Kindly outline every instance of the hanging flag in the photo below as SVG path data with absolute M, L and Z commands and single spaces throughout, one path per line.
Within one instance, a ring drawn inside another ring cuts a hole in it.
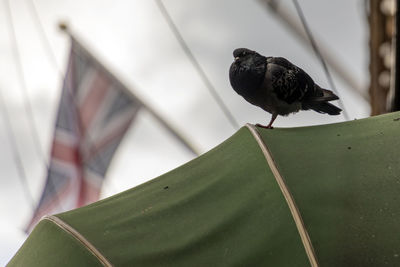
M 72 42 L 68 68 L 63 87 L 56 123 L 46 183 L 39 203 L 27 229 L 28 232 L 32 230 L 34 225 L 45 215 L 61 212 L 82 206 L 98 200 L 102 184 L 107 170 L 114 154 L 124 135 L 138 111 L 143 106 L 141 101 L 135 98 L 124 85 L 120 82 L 74 38 L 71 36 Z

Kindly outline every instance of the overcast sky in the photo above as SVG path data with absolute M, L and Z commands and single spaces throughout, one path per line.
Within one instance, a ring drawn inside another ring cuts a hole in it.
M 26 83 L 29 102 L 33 109 L 34 123 L 39 133 L 41 152 L 37 151 L 26 111 L 26 100 L 15 67 L 16 60 L 13 54 L 13 44 L 9 35 L 9 27 L 4 5 L 0 9 L 0 90 L 6 101 L 6 107 L 12 123 L 12 128 L 27 178 L 30 191 L 35 201 L 39 199 L 46 173 L 43 155 L 47 159 L 54 128 L 54 121 L 61 89 L 62 74 L 66 66 L 69 44 L 67 36 L 58 30 L 57 25 L 60 20 L 67 21 L 71 29 L 95 55 L 109 67 L 136 94 L 166 118 L 202 151 L 206 152 L 233 134 L 237 129 L 232 127 L 221 111 L 185 55 L 166 23 L 154 1 L 104 0 L 68 1 L 34 0 L 52 48 L 49 52 L 40 40 L 40 36 L 32 15 L 30 0 L 12 0 L 11 6 Z M 232 50 L 239 47 L 247 47 L 267 56 L 283 56 L 304 69 L 323 87 L 329 88 L 326 77 L 315 55 L 304 45 L 291 35 L 275 16 L 257 1 L 223 0 L 184 1 L 180 0 L 163 0 L 165 5 L 192 51 L 239 124 L 252 123 L 268 123 L 271 115 L 247 103 L 231 89 L 228 78 L 228 70 L 232 60 Z M 137 117 L 117 152 L 109 170 L 102 195 L 106 197 L 127 189 L 156 177 L 192 159 L 192 155 L 179 144 L 144 111 Z M 347 68 L 357 81 L 366 88 L 368 81 L 368 36 L 364 2 L 360 0 L 315 1 L 309 0 L 299 0 L 313 32 L 335 55 Z M 0 265 L 11 257 L 25 237 L 21 232 L 32 214 L 32 204 L 22 188 L 7 132 L 8 128 L 2 116 L 0 122 L 0 141 L 3 145 L 0 157 L 0 212 L 1 216 L 0 249 Z M 345 120 L 342 116 L 327 116 L 308 111 L 287 117 L 278 117 L 274 125 L 278 127 L 289 127 L 331 123 Z M 351 119 L 369 116 L 369 105 L 334 75 L 334 79 Z M 294 12 L 291 0 L 278 1 Z M 48 56 L 55 55 L 57 62 L 56 66 L 49 60 Z

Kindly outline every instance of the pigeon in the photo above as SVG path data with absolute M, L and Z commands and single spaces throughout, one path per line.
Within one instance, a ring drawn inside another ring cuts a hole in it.
M 285 116 L 303 110 L 313 110 L 319 113 L 325 113 L 331 115 L 340 115 L 341 109 L 328 102 L 340 99 L 332 91 L 322 88 L 316 84 L 310 76 L 303 70 L 282 57 L 265 57 L 256 52 L 246 48 L 238 48 L 233 51 L 234 61 L 230 66 L 229 75 L 231 85 L 234 90 L 246 100 L 252 104 L 257 106 L 272 114 L 272 118 L 267 126 L 256 124 L 258 126 L 269 129 L 273 129 L 272 125 L 278 115 Z

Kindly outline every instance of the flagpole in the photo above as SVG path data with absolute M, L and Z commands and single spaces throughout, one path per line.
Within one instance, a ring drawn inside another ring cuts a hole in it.
M 139 102 L 142 107 L 146 109 L 148 113 L 149 113 L 169 132 L 192 153 L 196 156 L 200 155 L 200 151 L 181 133 L 152 108 L 146 103 L 132 92 L 121 80 L 121 79 L 108 69 L 90 52 L 86 48 L 86 46 L 82 45 L 81 41 L 77 39 L 76 35 L 72 33 L 67 24 L 63 23 L 59 23 L 59 28 L 71 38 L 71 40 L 79 44 L 86 54 L 88 54 L 98 66 L 106 72 L 112 80 L 125 90 L 129 96 L 134 101 Z

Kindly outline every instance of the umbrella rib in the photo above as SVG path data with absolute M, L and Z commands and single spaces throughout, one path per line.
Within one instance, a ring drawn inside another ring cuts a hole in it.
M 309 260 L 312 267 L 315 267 L 319 266 L 312 244 L 303 220 L 301 216 L 300 212 L 288 187 L 283 177 L 280 173 L 270 151 L 254 125 L 250 124 L 246 124 L 247 129 L 248 128 L 260 147 L 273 174 L 288 205 L 293 218 L 300 236 L 307 255 Z
M 107 260 L 105 256 L 101 254 L 101 252 L 97 250 L 97 248 L 93 245 L 82 235 L 75 229 L 71 226 L 59 218 L 55 216 L 46 216 L 41 220 L 48 220 L 55 224 L 63 230 L 74 237 L 77 241 L 81 242 L 101 263 L 103 266 L 108 267 L 112 267 L 113 265 Z

